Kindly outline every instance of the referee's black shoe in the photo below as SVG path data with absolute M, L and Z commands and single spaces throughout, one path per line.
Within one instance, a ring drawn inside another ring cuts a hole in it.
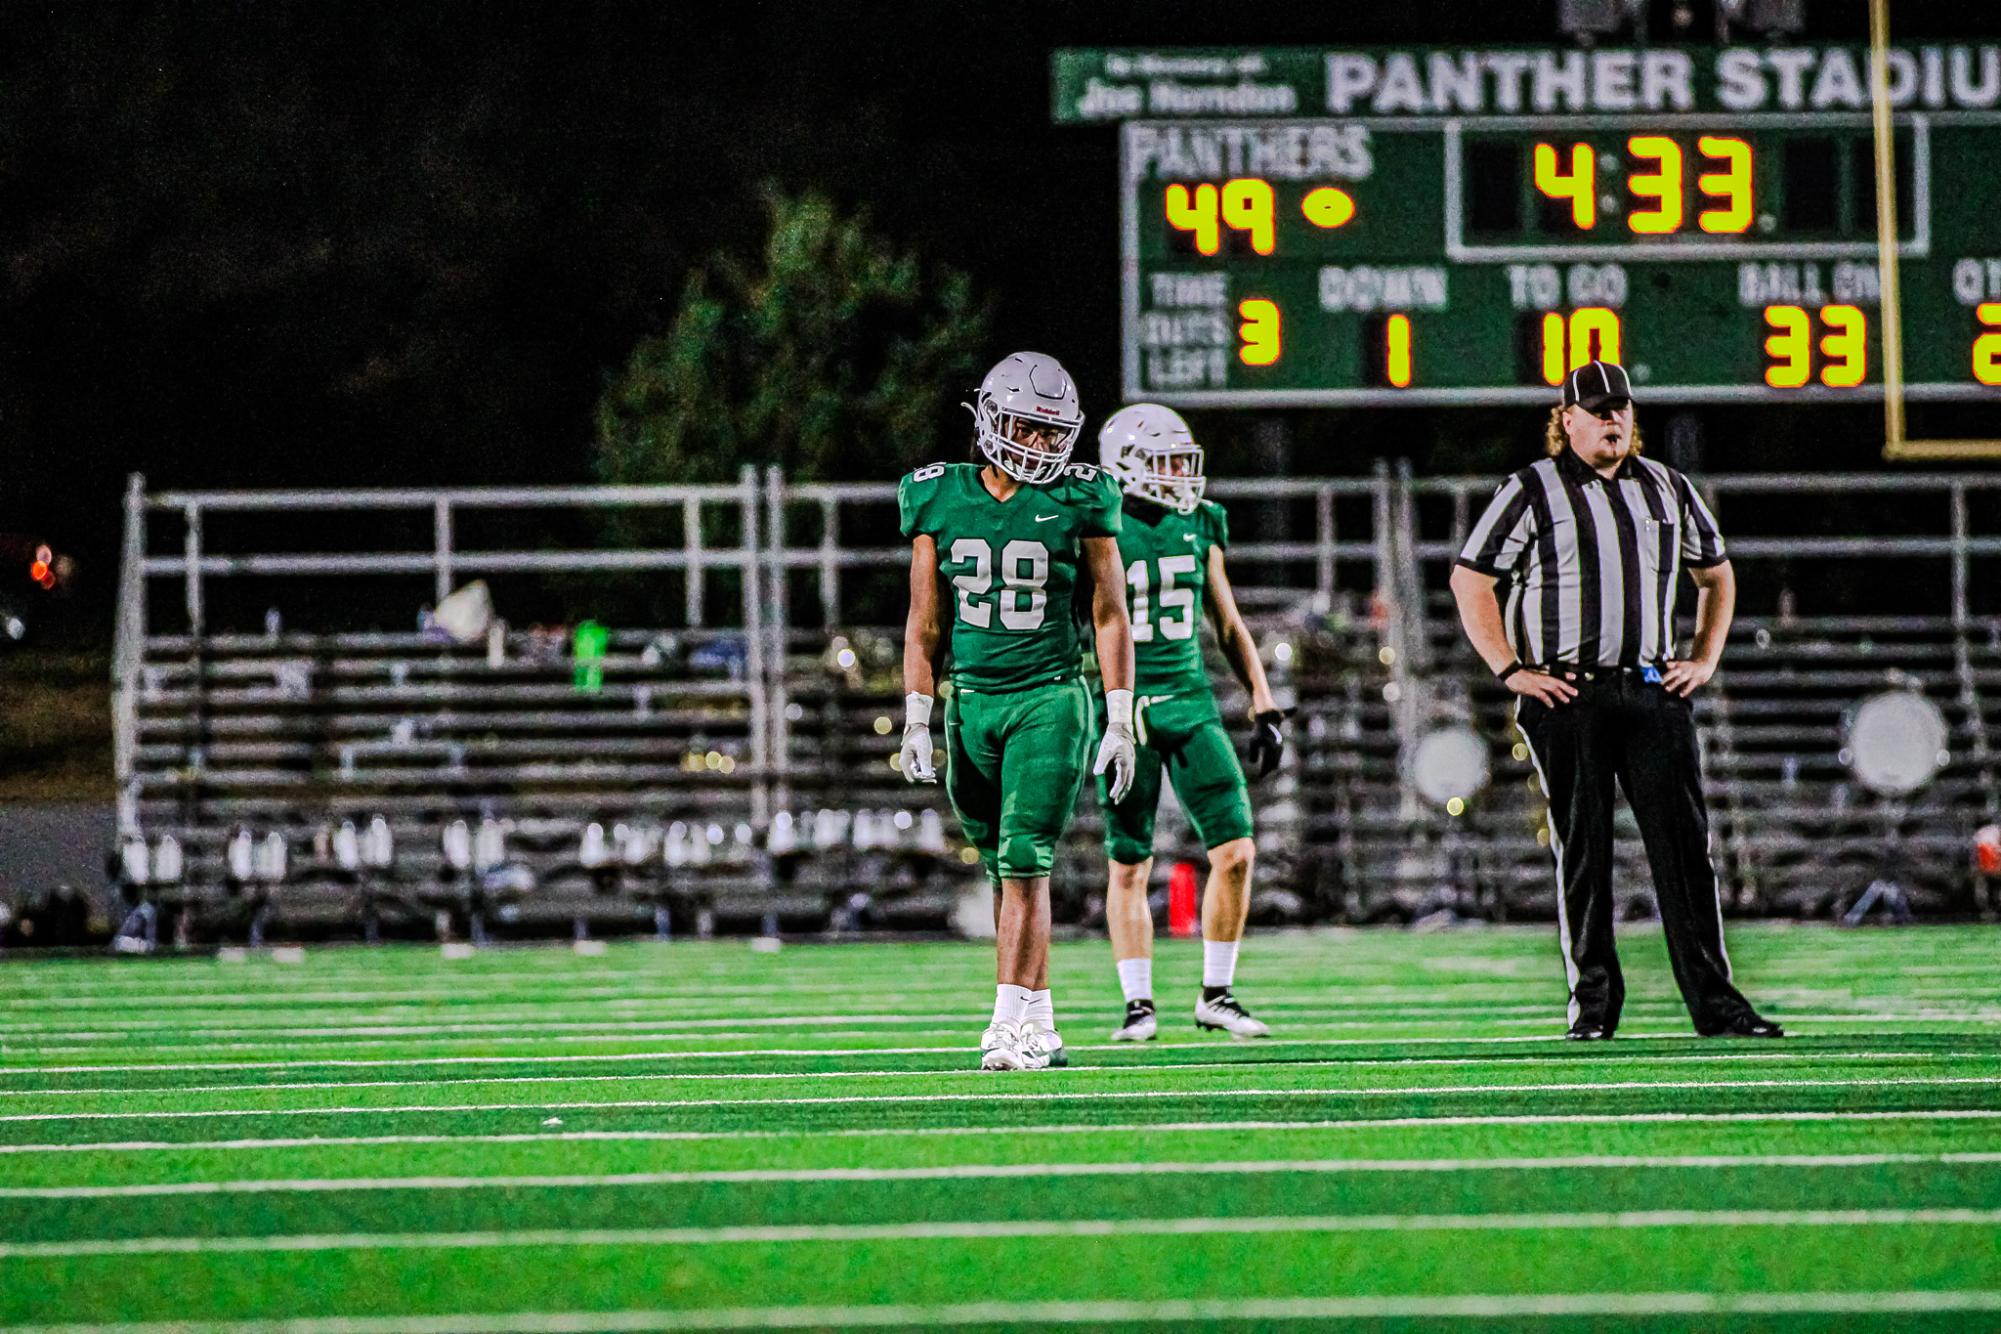
M 1570 1027 L 1564 1036 L 1567 1040 L 1580 1041 L 1594 1041 L 1609 1040 L 1613 1035 L 1613 1028 L 1601 1021 L 1581 1019 Z
M 1720 1026 L 1699 1030 L 1701 1037 L 1736 1037 L 1770 1039 L 1784 1038 L 1782 1025 L 1764 1018 L 1753 1011 L 1746 1010 L 1732 1017 Z

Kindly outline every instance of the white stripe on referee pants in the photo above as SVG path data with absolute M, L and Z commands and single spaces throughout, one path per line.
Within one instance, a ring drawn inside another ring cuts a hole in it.
M 1567 1022 L 1574 1026 L 1582 1015 L 1576 995 L 1580 972 L 1574 959 L 1572 934 L 1568 919 L 1564 877 L 1563 843 L 1557 828 L 1549 784 L 1542 763 L 1526 730 L 1519 721 L 1521 697 L 1517 696 L 1515 708 L 1515 723 L 1536 774 L 1546 802 L 1546 817 L 1556 869 L 1556 898 L 1560 943 L 1568 988 Z

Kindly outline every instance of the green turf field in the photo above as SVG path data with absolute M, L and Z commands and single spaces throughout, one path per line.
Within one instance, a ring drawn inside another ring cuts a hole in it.
M 1796 1036 L 1766 1044 L 1693 1039 L 1652 930 L 1626 937 L 1630 998 L 1622 1038 L 1609 1045 L 1566 1045 L 1553 930 L 1330 933 L 1252 938 L 1237 992 L 1276 1032 L 1256 1045 L 1197 1035 L 1185 1019 L 1200 968 L 1197 944 L 1163 941 L 1158 966 L 1164 1037 L 1140 1050 L 1104 1043 L 1120 1004 L 1103 942 L 1060 945 L 1053 974 L 1070 1070 L 980 1075 L 973 1047 L 991 999 L 991 951 L 955 943 L 798 946 L 758 954 L 742 943 L 614 944 L 604 956 L 522 947 L 457 960 L 415 947 L 317 949 L 303 959 L 0 962 L 0 1325 L 390 1331 L 917 1327 L 1532 1329 L 1993 1329 L 2001 1319 L 2001 931 L 1975 927 L 1872 931 L 1740 926 L 1730 936 L 1740 983 Z

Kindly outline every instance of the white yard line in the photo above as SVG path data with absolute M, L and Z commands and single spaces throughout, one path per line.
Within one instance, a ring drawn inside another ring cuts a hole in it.
M 167 1073 L 313 1069 L 364 1069 L 443 1066 L 588 1064 L 658 1061 L 952 1054 L 971 1050 L 970 1041 L 926 1046 L 803 1047 L 518 1055 L 478 1055 L 97 1064 L 0 1068 L 0 1078 L 70 1074 Z M 2001 1049 L 1982 1051 L 1911 1050 L 1882 1052 L 1832 1052 L 1786 1047 L 1749 1057 L 1742 1049 L 1714 1054 L 1648 1053 L 1621 1046 L 1592 1052 L 1573 1059 L 1670 1061 L 1674 1062 L 1785 1059 L 1828 1061 L 1876 1060 L 2001 1059 Z M 1543 1035 L 1493 1036 L 1466 1038 L 1431 1037 L 1383 1040 L 1347 1038 L 1275 1038 L 1261 1040 L 1246 1050 L 1260 1051 L 1278 1048 L 1402 1045 L 1512 1045 L 1562 1042 L 1561 1032 Z M 1344 1065 L 1487 1064 L 1514 1057 L 1354 1058 L 1331 1063 Z M 0 1096 L 42 1093 L 146 1091 L 122 1086 L 93 1089 L 0 1090 Z M 1068 1051 L 1136 1051 L 1132 1043 L 1068 1043 Z M 1227 1044 L 1189 1043 L 1158 1046 L 1149 1051 L 1193 1051 Z M 1628 1042 L 1656 1038 L 1684 1038 L 1686 1033 L 1628 1033 Z M 1171 1062 L 1101 1068 L 1180 1068 Z M 162 1086 L 178 1092 L 209 1091 L 206 1087 Z M 210 1087 L 271 1088 L 288 1086 L 251 1084 Z
M 487 1190 L 640 1188 L 676 1185 L 1029 1179 L 1082 1177 L 1387 1174 L 1620 1169 L 1858 1168 L 1891 1165 L 2001 1165 L 2001 1152 L 1879 1153 L 1852 1154 L 1618 1155 L 1427 1159 L 1281 1159 L 1067 1163 L 973 1164 L 912 1168 L 822 1168 L 677 1171 L 645 1173 L 274 1179 L 0 1188 L 0 1199 L 110 1199 L 155 1197 L 401 1191 L 445 1192 Z
M 15 1327 L 13 1334 L 597 1334 L 669 1334 L 673 1331 L 892 1328 L 952 1326 L 1125 1325 L 1222 1321 L 1316 1321 L 1604 1317 L 1674 1315 L 1914 1314 L 2001 1311 L 2001 1290 L 1918 1289 L 1869 1291 L 1510 1293 L 1421 1296 L 1395 1294 L 1329 1297 L 1008 1302 L 739 1307 L 641 1311 L 587 1311 L 312 1318 L 238 1321 L 188 1321 Z
M 284 1234 L 265 1236 L 170 1236 L 0 1243 L 0 1258 L 21 1260 L 107 1256 L 620 1246 L 680 1246 L 1156 1236 L 1198 1236 L 1373 1232 L 1604 1230 L 1737 1227 L 1808 1227 L 1993 1226 L 2001 1223 L 2001 1209 L 1951 1208 L 1880 1208 L 1832 1210 L 1673 1210 L 1465 1214 L 1408 1214 L 945 1221 L 880 1224 L 741 1225 L 707 1228 L 543 1229 L 479 1232 Z
M 377 1037 L 396 1039 L 435 1038 L 500 1041 L 620 1040 L 623 1030 L 643 1030 L 651 1037 L 670 1040 L 675 1030 L 689 1032 L 712 1027 L 817 1029 L 832 1025 L 891 1027 L 923 1032 L 962 1031 L 980 1026 L 979 1016 L 971 1010 L 921 1015 L 765 1016 L 709 1020 L 559 1021 L 398 1024 L 378 1023 L 335 1026 L 193 1028 L 177 1025 L 124 1028 L 105 1026 L 87 1030 L 8 1027 L 10 1049 L 24 1052 L 84 1040 L 143 1046 L 147 1050 L 215 1047 L 218 1039 L 264 1038 L 263 1046 L 286 1046 L 294 1039 Z M 1944 1024 L 1968 1030 L 2001 1025 L 2001 1010 L 1945 1010 L 1904 1012 L 1774 1013 L 1788 1025 Z M 1448 1017 L 1282 1020 L 1283 1027 L 1311 1030 L 1395 1030 L 1412 1027 L 1448 1027 L 1454 1022 Z M 1537 1006 L 1532 1017 L 1490 1018 L 1491 1008 L 1476 1006 L 1464 1021 L 1483 1028 L 1550 1027 L 1561 1024 L 1561 1007 Z M 1628 1015 L 1650 1023 L 1673 1022 L 1680 1016 L 1663 1006 L 1658 1014 Z M 1651 1036 L 1694 1037 L 1690 1028 Z M 1331 1006 L 1328 1010 L 1347 1014 L 1345 1007 Z M 581 1037 L 560 1035 L 581 1030 Z
M 103 1153 L 162 1153 L 412 1145 L 492 1145 L 561 1142 L 643 1143 L 652 1142 L 904 1137 L 967 1137 L 1178 1133 L 1309 1132 L 1331 1130 L 1417 1129 L 1493 1126 L 2001 1120 L 2001 1109 L 1907 1109 L 1871 1111 L 1815 1111 L 1583 1113 L 1533 1113 L 1292 1120 L 1253 1119 L 1165 1122 L 1027 1124 L 1015 1126 L 852 1127 L 783 1130 L 589 1131 L 451 1135 L 447 1134 L 235 1138 L 224 1140 L 137 1140 L 0 1145 L 0 1155 Z
M 976 1104 L 1266 1097 L 1283 1098 L 1355 1098 L 1556 1092 L 1604 1092 L 1608 1091 L 1986 1086 L 2001 1085 L 2001 1076 L 1912 1076 L 1880 1078 L 1683 1081 L 1613 1081 L 1339 1088 L 1242 1089 L 1238 1088 L 1020 1092 L 992 1091 L 999 1079 L 982 1092 L 914 1094 L 869 1094 L 738 1099 L 631 1099 L 534 1103 L 455 1104 L 12 1113 L 0 1116 L 0 1123 L 150 1119 L 190 1119 L 440 1113 L 606 1109 L 753 1108 L 789 1106 L 898 1105 L 968 1102 Z
M 716 1072 L 623 1072 L 608 1074 L 497 1075 L 481 1077 L 392 1080 L 337 1080 L 189 1085 L 155 1085 L 0 1089 L 0 1098 L 168 1095 L 359 1089 L 430 1088 L 501 1085 L 631 1083 L 661 1081 L 793 1081 L 893 1078 L 921 1079 L 979 1077 L 986 1073 L 974 1067 L 855 1070 Z M 1388 1057 L 1374 1058 L 1269 1061 L 1253 1058 L 1228 1061 L 1134 1061 L 1070 1069 L 1069 1077 L 1144 1073 L 1240 1071 L 1257 1068 L 1281 1068 L 1291 1072 L 1315 1069 L 1490 1066 L 1517 1062 L 1499 1057 Z M 1922 1062 L 1940 1060 L 2001 1060 L 2001 1052 L 1866 1052 L 1826 1053 L 1807 1050 L 1737 1051 L 1630 1056 L 1627 1060 L 1649 1064 L 1729 1063 L 1805 1061 L 1817 1064 L 1848 1062 Z M 862 1056 L 926 1053 L 966 1055 L 973 1048 L 965 1044 L 946 1047 L 801 1051 L 766 1053 L 807 1057 Z M 1620 1061 L 1619 1055 L 1609 1052 L 1580 1053 L 1565 1064 Z M 1129 1043 L 1065 1047 L 1069 1051 L 1118 1051 L 1137 1056 Z M 660 1059 L 656 1056 L 619 1058 L 549 1058 L 568 1061 L 596 1059 Z M 668 1057 L 689 1057 L 697 1053 L 671 1053 Z

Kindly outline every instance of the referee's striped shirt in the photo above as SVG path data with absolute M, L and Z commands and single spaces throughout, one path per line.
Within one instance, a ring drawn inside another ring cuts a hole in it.
M 1682 567 L 1711 567 L 1728 559 L 1715 519 L 1685 475 L 1653 460 L 1630 455 L 1608 482 L 1567 448 L 1508 477 L 1471 531 L 1457 563 L 1510 582 L 1504 617 L 1508 641 L 1517 658 L 1530 665 L 1661 667 L 1673 655 L 1674 606 Z

